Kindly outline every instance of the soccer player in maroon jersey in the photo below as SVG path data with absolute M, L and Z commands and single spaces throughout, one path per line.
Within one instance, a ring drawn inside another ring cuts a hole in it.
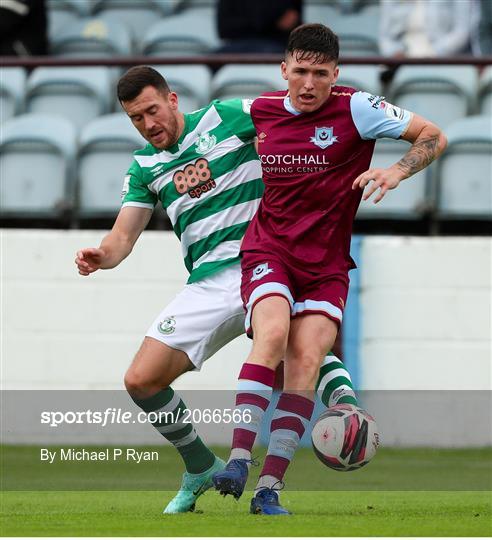
M 262 165 L 265 190 L 260 206 L 247 231 L 242 246 L 242 298 L 247 313 L 246 328 L 253 341 L 253 347 L 240 373 L 236 401 L 237 410 L 251 410 L 252 421 L 234 428 L 231 456 L 225 471 L 215 474 L 214 484 L 222 494 L 242 495 L 251 462 L 251 451 L 263 414 L 269 403 L 275 369 L 285 356 L 284 388 L 273 416 L 268 451 L 251 506 L 251 513 L 288 514 L 279 502 L 277 491 L 312 414 L 315 384 L 322 357 L 333 345 L 341 323 L 349 284 L 348 271 L 355 267 L 349 253 L 353 221 L 365 187 L 364 200 L 375 194 L 376 203 L 401 182 L 430 164 L 446 147 L 446 138 L 438 127 L 421 117 L 390 104 L 381 97 L 337 85 L 339 48 L 337 35 L 321 24 L 306 24 L 292 31 L 281 70 L 289 90 L 264 94 L 252 102 L 251 113 L 258 137 L 258 152 Z M 369 169 L 376 138 L 406 139 L 413 144 L 399 162 L 386 169 Z

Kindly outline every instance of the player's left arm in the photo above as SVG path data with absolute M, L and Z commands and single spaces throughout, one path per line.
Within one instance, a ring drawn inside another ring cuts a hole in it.
M 417 114 L 413 114 L 406 131 L 399 137 L 413 144 L 406 154 L 396 163 L 388 168 L 372 168 L 358 176 L 352 186 L 353 190 L 359 188 L 363 189 L 371 182 L 363 197 L 366 201 L 375 191 L 380 190 L 372 202 L 377 203 L 382 200 L 388 190 L 396 188 L 402 180 L 408 178 L 429 165 L 443 152 L 447 144 L 447 139 L 439 127 Z

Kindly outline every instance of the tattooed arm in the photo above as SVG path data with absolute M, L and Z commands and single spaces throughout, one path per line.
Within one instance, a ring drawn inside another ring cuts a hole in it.
M 400 138 L 413 144 L 399 162 L 386 169 L 370 169 L 359 176 L 353 183 L 353 189 L 363 188 L 371 182 L 369 187 L 364 194 L 363 200 L 368 199 L 376 190 L 381 189 L 374 199 L 374 203 L 379 202 L 388 190 L 396 188 L 401 181 L 411 176 L 429 165 L 443 152 L 447 144 L 447 139 L 441 130 L 434 124 L 418 115 L 414 114 L 405 133 Z
M 407 178 L 426 167 L 442 153 L 447 144 L 447 140 L 443 133 L 437 126 L 417 115 L 414 115 L 406 131 L 401 138 L 413 143 L 410 149 L 396 165 L 402 171 L 404 175 L 402 179 Z

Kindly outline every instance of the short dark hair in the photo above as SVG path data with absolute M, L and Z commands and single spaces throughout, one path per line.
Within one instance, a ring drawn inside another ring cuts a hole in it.
M 145 87 L 150 86 L 154 87 L 165 96 L 171 91 L 164 77 L 157 71 L 149 66 L 136 66 L 131 68 L 119 79 L 117 87 L 117 95 L 120 102 L 129 101 L 135 99 L 142 91 Z
M 334 61 L 338 63 L 339 53 L 339 40 L 337 35 L 329 28 L 322 24 L 304 24 L 292 30 L 289 36 L 286 52 L 286 55 L 290 54 L 294 56 L 297 61 L 306 60 L 311 60 L 315 63 L 322 63 Z

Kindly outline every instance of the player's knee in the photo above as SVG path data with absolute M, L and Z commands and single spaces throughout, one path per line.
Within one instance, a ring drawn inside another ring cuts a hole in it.
M 141 371 L 130 368 L 126 373 L 124 379 L 124 383 L 127 390 L 130 395 L 137 398 L 144 398 L 149 397 L 159 391 L 159 387 L 156 382 L 148 378 Z
M 280 323 L 274 321 L 263 325 L 256 335 L 258 340 L 258 344 L 267 352 L 280 358 L 284 356 L 287 344 L 288 336 L 288 327 Z
M 133 370 L 128 370 L 125 374 L 124 379 L 124 383 L 127 390 L 131 395 L 138 393 L 142 386 L 142 381 L 140 376 Z

